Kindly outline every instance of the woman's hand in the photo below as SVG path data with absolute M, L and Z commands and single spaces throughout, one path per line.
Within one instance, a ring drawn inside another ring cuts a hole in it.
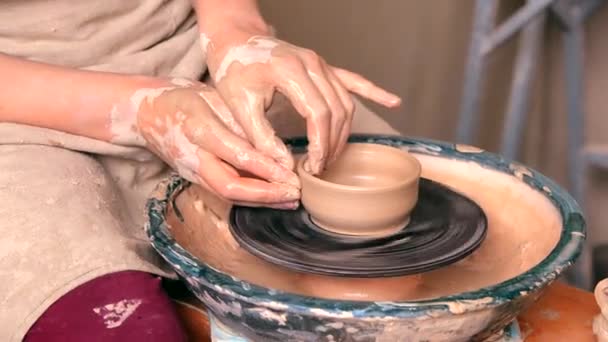
M 209 70 L 219 93 L 226 103 L 248 138 L 258 150 L 277 161 L 286 168 L 293 169 L 293 158 L 281 140 L 277 137 L 271 125 L 265 116 L 265 112 L 272 102 L 275 91 L 279 91 L 289 98 L 294 107 L 307 121 L 307 133 L 309 140 L 307 170 L 316 174 L 320 173 L 328 162 L 332 162 L 342 152 L 350 133 L 354 107 L 350 93 L 355 93 L 388 107 L 398 106 L 401 102 L 398 97 L 380 88 L 357 74 L 329 65 L 313 51 L 295 46 L 270 36 L 256 36 L 254 31 L 240 28 L 221 32 L 208 37 L 202 34 L 203 47 L 206 51 Z
M 140 90 L 140 95 L 132 97 L 141 100 L 136 119 L 136 130 L 145 141 L 145 145 L 169 164 L 184 177 L 207 188 L 224 198 L 242 205 L 251 206 L 265 206 L 286 209 L 296 208 L 300 196 L 299 189 L 299 179 L 291 170 L 279 164 L 274 160 L 256 150 L 248 141 L 241 125 L 234 119 L 226 106 L 214 89 L 197 83 L 193 85 Z M 254 176 L 242 176 L 243 171 Z

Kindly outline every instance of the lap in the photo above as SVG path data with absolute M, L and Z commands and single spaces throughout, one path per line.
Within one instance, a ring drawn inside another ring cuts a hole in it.
M 158 258 L 145 238 L 142 227 L 133 224 L 125 210 L 125 206 L 113 180 L 97 160 L 86 154 L 49 146 L 33 145 L 0 145 L 0 204 L 0 235 L 0 302 L 4 303 L 0 314 L 0 340 L 19 339 L 31 324 L 56 300 L 74 287 L 103 274 L 128 269 L 157 271 Z

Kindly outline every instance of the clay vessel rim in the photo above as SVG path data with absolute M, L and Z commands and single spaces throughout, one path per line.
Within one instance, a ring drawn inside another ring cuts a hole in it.
M 408 152 L 389 146 L 379 144 L 367 143 L 349 143 L 349 145 L 356 146 L 363 146 L 374 149 L 381 150 L 385 153 L 390 153 L 407 160 L 411 164 L 411 168 L 408 171 L 408 177 L 404 177 L 404 180 L 395 183 L 387 186 L 355 186 L 336 183 L 325 180 L 313 175 L 304 169 L 303 166 L 308 157 L 304 157 L 299 160 L 297 164 L 298 174 L 307 180 L 316 184 L 335 191 L 353 192 L 362 193 L 376 193 L 390 191 L 403 187 L 405 187 L 417 182 L 421 175 L 421 164 L 417 159 Z

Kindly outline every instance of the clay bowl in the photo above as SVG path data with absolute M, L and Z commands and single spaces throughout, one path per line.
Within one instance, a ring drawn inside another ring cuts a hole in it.
M 197 192 L 181 178 L 173 177 L 160 184 L 156 194 L 148 202 L 146 231 L 154 247 L 208 309 L 215 332 L 242 337 L 231 340 L 240 341 L 481 341 L 501 331 L 542 294 L 545 288 L 577 260 L 585 239 L 585 224 L 579 206 L 562 188 L 536 171 L 475 148 L 428 140 L 389 136 L 356 135 L 351 138 L 351 142 L 381 144 L 403 149 L 415 155 L 422 165 L 422 177 L 438 181 L 459 191 L 479 204 L 488 217 L 488 229 L 486 238 L 478 250 L 461 262 L 419 275 L 419 282 L 411 286 L 401 285 L 400 279 L 371 279 L 357 284 L 343 278 L 343 283 L 335 282 L 335 278 L 296 273 L 290 270 L 268 264 L 245 253 L 235 244 L 222 245 L 217 243 L 219 237 L 229 237 L 228 227 L 214 224 L 222 217 L 197 214 L 187 206 L 201 206 L 201 201 L 184 198 L 189 191 Z M 305 153 L 306 139 L 295 138 L 287 141 L 296 153 Z M 349 297 L 345 290 L 350 290 L 368 297 Z M 268 279 L 278 276 L 285 281 L 277 283 Z M 210 223 L 205 227 L 195 223 L 204 219 Z
M 305 170 L 306 157 L 300 159 L 297 165 L 297 171 L 302 183 L 302 194 L 301 203 L 310 215 L 313 222 L 324 229 L 337 233 L 351 235 L 378 236 L 390 235 L 402 229 L 409 221 L 411 212 L 417 201 L 419 178 L 421 171 L 420 162 L 406 151 L 389 146 L 377 144 L 349 143 L 346 147 L 341 156 L 317 177 Z

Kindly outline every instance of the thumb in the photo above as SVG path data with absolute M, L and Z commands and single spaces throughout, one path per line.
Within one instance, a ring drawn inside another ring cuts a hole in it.
M 294 162 L 292 154 L 284 143 L 277 135 L 265 114 L 265 102 L 263 97 L 258 94 L 253 94 L 244 90 L 239 94 L 231 97 L 227 104 L 236 120 L 242 128 L 250 142 L 257 150 L 275 160 L 284 167 L 290 170 L 294 170 Z

